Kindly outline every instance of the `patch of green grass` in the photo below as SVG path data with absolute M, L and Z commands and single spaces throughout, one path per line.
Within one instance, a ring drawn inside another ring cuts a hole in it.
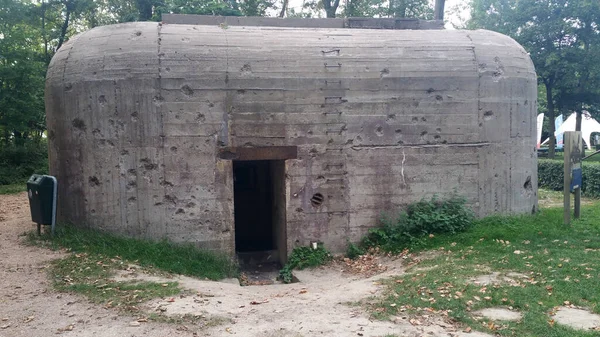
M 13 194 L 19 193 L 23 192 L 27 190 L 27 187 L 25 183 L 21 184 L 0 185 L 0 195 Z
M 406 310 L 415 315 L 432 314 L 428 310 L 446 314 L 452 319 L 478 330 L 503 336 L 524 336 L 585 337 L 598 336 L 598 332 L 573 330 L 555 323 L 552 319 L 551 313 L 565 302 L 587 308 L 596 313 L 600 313 L 600 208 L 598 203 L 593 206 L 582 208 L 582 216 L 569 227 L 563 225 L 562 208 L 544 209 L 535 215 L 502 217 L 498 216 L 479 220 L 470 231 L 453 235 L 438 235 L 425 241 L 417 250 L 434 250 L 438 252 L 432 259 L 426 260 L 408 270 L 406 275 L 387 281 L 388 289 L 387 294 L 369 305 L 375 317 L 386 318 Z M 471 312 L 488 307 L 510 307 L 523 313 L 523 320 L 516 322 L 492 322 L 488 319 L 476 320 Z M 513 272 L 524 274 L 526 278 L 513 277 L 514 282 L 503 282 L 486 286 L 473 284 L 469 279 L 496 271 L 504 275 Z
M 284 283 L 291 283 L 293 280 L 292 270 L 297 269 L 301 270 L 310 267 L 316 267 L 326 263 L 332 259 L 332 255 L 320 243 L 316 249 L 309 247 L 298 247 L 294 248 L 288 259 L 287 264 L 280 270 L 280 276 Z
M 51 248 L 66 248 L 74 252 L 94 254 L 122 259 L 147 268 L 155 268 L 166 272 L 216 280 L 237 275 L 237 267 L 232 260 L 224 255 L 202 250 L 190 244 L 176 244 L 165 240 L 161 241 L 150 241 L 123 237 L 100 231 L 79 228 L 69 225 L 57 226 L 57 231 L 54 237 L 47 235 L 39 237 L 33 232 L 29 233 L 27 239 L 30 243 L 45 245 Z
M 93 302 L 103 304 L 107 306 L 132 311 L 138 311 L 137 305 L 153 298 L 173 296 L 181 292 L 176 281 L 160 284 L 152 282 L 118 282 L 111 279 L 116 269 L 124 265 L 122 260 L 95 254 L 73 254 L 66 258 L 54 261 L 50 270 L 50 274 L 55 288 L 60 291 L 78 293 L 84 295 Z

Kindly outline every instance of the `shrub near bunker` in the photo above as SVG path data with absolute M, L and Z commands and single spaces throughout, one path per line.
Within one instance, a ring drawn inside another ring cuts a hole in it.
M 435 196 L 429 200 L 423 200 L 409 205 L 405 211 L 395 218 L 387 217 L 383 219 L 381 227 L 370 230 L 368 235 L 362 240 L 362 245 L 366 247 L 380 247 L 384 250 L 392 252 L 399 252 L 408 246 L 420 243 L 424 237 L 433 234 L 452 234 L 464 231 L 473 225 L 474 219 L 474 214 L 466 205 L 466 199 L 455 194 L 446 199 L 440 199 Z

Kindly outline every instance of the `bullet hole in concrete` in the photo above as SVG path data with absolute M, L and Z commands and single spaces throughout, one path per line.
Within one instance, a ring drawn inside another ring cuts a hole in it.
M 390 114 L 387 116 L 388 120 L 395 120 L 396 118 L 396 114 Z
M 130 197 L 129 199 L 128 197 L 128 202 L 131 203 L 135 202 L 137 199 L 136 197 Z
M 164 100 L 164 98 L 160 95 L 158 95 L 153 97 L 153 102 L 156 104 L 162 103 Z
M 190 203 L 187 203 L 185 207 L 187 208 L 191 208 L 197 205 L 193 202 L 188 202 Z
M 96 213 L 95 209 L 93 209 L 89 212 L 91 212 L 91 214 L 95 214 Z
M 441 132 L 442 130 L 442 129 L 438 127 L 437 129 L 436 127 L 436 132 Z
M 353 139 L 348 139 L 345 143 L 345 145 L 352 145 L 353 143 Z
M 209 101 L 206 103 L 208 103 L 208 107 L 210 108 L 214 107 L 214 103 L 213 103 Z
M 401 129 L 397 129 L 396 128 L 395 133 L 398 134 L 402 133 L 402 130 Z
M 435 91 L 433 88 L 429 88 L 427 91 L 427 93 L 431 94 L 432 93 Z
M 100 129 L 97 128 L 93 130 L 92 133 L 95 136 L 100 136 L 101 134 L 101 133 Z
M 89 179 L 90 186 L 95 187 L 101 185 L 101 183 L 97 177 L 95 176 L 90 176 Z
M 129 155 L 129 151 L 127 150 L 123 150 L 119 153 L 124 156 L 126 155 Z
M 129 190 L 134 189 L 137 185 L 136 181 L 129 181 L 127 185 L 126 184 L 126 189 Z
M 320 193 L 315 193 L 311 198 L 310 200 L 311 204 L 313 207 L 317 207 L 321 206 L 324 200 L 324 196 Z
M 426 122 L 427 120 L 425 117 L 421 117 L 421 121 Z
M 303 212 L 303 209 L 301 208 L 296 208 L 296 212 L 301 213 Z
M 130 169 L 129 168 L 128 173 L 132 175 L 137 175 L 137 171 L 134 169 Z
M 308 130 L 307 133 L 307 134 L 312 135 L 313 133 L 313 131 L 312 130 Z
M 321 175 L 320 174 L 317 178 L 318 181 L 324 181 L 325 179 L 325 177 Z
M 100 95 L 98 98 L 98 102 L 103 105 L 104 104 L 108 101 L 107 100 L 105 96 L 104 95 Z
M 73 88 L 71 83 L 67 83 L 65 86 L 65 91 L 71 91 L 72 89 Z
M 194 92 L 192 88 L 188 85 L 187 84 L 181 87 L 181 91 L 186 95 L 188 96 L 192 96 Z
M 252 70 L 250 64 L 246 63 L 247 64 L 244 64 L 240 70 L 243 76 L 244 75 L 248 75 L 252 73 Z
M 357 142 L 362 142 L 362 138 L 360 135 L 355 138 Z
M 198 113 L 195 119 L 198 122 L 205 122 L 206 118 L 205 120 L 205 115 L 201 113 Z
M 493 111 L 489 110 L 484 112 L 484 117 L 483 115 L 484 120 L 488 121 L 488 120 L 492 119 L 493 115 Z
M 156 206 L 160 206 L 164 204 L 161 202 L 157 202 L 153 205 Z
M 134 34 L 136 36 L 141 36 L 142 34 L 142 32 L 140 31 L 135 31 Z
M 174 146 L 170 147 L 170 149 L 171 151 L 176 153 L 178 149 L 176 146 Z
M 439 139 L 442 137 L 440 135 L 436 135 L 435 134 L 434 139 Z
M 382 136 L 384 135 L 383 128 L 381 126 L 377 126 L 376 131 L 375 131 L 377 135 L 378 136 Z
M 144 158 L 140 160 L 140 161 L 145 169 L 148 170 L 154 170 L 158 168 L 158 165 L 154 163 L 153 164 L 149 158 Z
M 412 122 L 418 122 L 419 118 L 418 120 L 418 117 L 412 117 L 411 121 L 412 119 Z
M 390 72 L 388 68 L 385 68 L 381 70 L 381 74 L 380 75 L 381 77 L 385 77 L 385 76 L 389 75 Z
M 76 118 L 72 120 L 72 126 L 79 130 L 84 131 L 86 130 L 86 126 L 83 120 L 78 118 Z
M 171 187 L 175 186 L 170 182 L 169 181 L 163 179 L 162 181 L 161 179 L 160 185 L 162 186 Z
M 237 93 L 240 94 L 245 94 L 246 92 L 246 90 L 242 89 L 237 90 Z
M 166 67 L 165 70 L 168 72 L 171 70 L 170 67 Z
M 168 202 L 172 204 L 175 204 L 177 199 L 175 196 L 169 195 L 168 194 L 163 197 L 165 198 L 163 198 L 165 202 Z
M 138 113 L 137 111 L 133 111 L 135 112 L 131 113 L 131 118 L 132 122 L 137 122 L 138 120 Z
M 530 191 L 532 191 L 532 187 L 531 176 L 528 176 L 526 179 L 526 180 L 523 186 L 525 190 Z
M 427 135 L 429 133 L 426 131 L 422 131 L 420 135 L 422 136 L 422 137 Z
M 185 212 L 185 210 L 181 208 L 177 209 L 177 210 L 175 214 L 184 214 Z
M 436 95 L 436 100 L 439 101 L 443 101 L 443 97 L 440 95 Z
M 397 144 L 401 145 L 405 143 L 403 142 L 405 141 L 399 140 L 398 139 Z

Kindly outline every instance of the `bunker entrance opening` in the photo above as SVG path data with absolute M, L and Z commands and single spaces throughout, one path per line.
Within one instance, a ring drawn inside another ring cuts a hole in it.
M 234 194 L 235 245 L 238 256 L 243 264 L 255 265 L 269 263 L 284 264 L 286 256 L 285 209 L 285 164 L 283 160 L 259 160 L 239 161 L 233 160 Z

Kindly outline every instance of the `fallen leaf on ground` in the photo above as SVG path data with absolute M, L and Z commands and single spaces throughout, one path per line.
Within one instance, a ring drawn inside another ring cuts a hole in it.
M 269 301 L 270 300 L 266 299 L 262 301 L 251 301 L 250 304 L 253 305 L 260 305 L 258 304 L 268 303 Z
M 140 326 L 141 324 L 141 323 L 137 321 L 133 321 L 129 323 L 129 326 L 136 327 Z
M 466 327 L 463 331 L 463 332 L 468 333 L 469 333 L 473 330 L 472 329 L 471 327 Z
M 303 294 L 307 293 L 307 290 L 305 289 L 301 289 L 303 290 L 300 290 L 299 294 Z
M 167 302 L 173 302 L 176 300 L 172 297 L 168 299 Z

